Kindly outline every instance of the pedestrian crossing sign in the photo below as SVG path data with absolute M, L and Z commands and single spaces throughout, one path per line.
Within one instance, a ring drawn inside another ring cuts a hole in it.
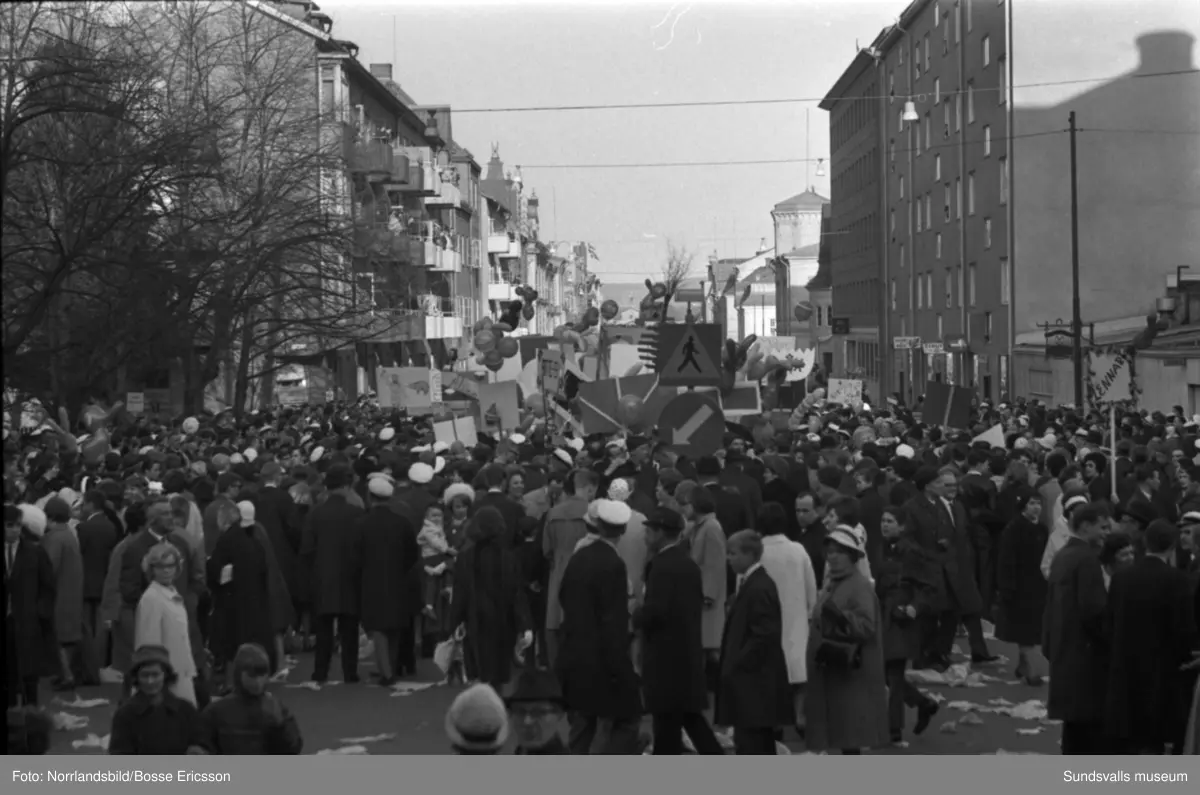
M 658 339 L 657 365 L 659 384 L 663 386 L 720 386 L 722 378 L 720 363 L 722 336 L 721 326 L 717 324 L 697 324 L 689 322 L 683 324 L 662 324 L 657 327 Z

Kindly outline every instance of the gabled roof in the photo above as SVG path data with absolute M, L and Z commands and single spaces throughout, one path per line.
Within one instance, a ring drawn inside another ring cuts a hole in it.
M 774 211 L 802 210 L 809 210 L 820 211 L 824 205 L 829 204 L 829 199 L 821 196 L 814 191 L 810 189 L 774 205 Z
M 802 258 L 816 259 L 819 253 L 820 243 L 814 243 L 803 247 L 786 252 L 783 256 L 789 258 L 804 259 Z

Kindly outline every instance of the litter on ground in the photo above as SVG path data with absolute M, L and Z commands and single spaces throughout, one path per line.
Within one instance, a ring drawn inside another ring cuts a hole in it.
M 74 749 L 93 748 L 98 748 L 104 750 L 108 750 L 110 738 L 110 735 L 99 736 L 90 732 L 85 738 L 72 740 L 72 746 Z
M 89 721 L 88 717 L 76 715 L 64 712 L 56 712 L 52 717 L 54 729 L 61 731 L 73 731 L 82 729 L 87 726 Z
M 87 709 L 107 705 L 111 702 L 104 698 L 84 699 L 77 696 L 73 700 L 68 701 L 60 697 L 55 699 L 55 702 L 65 707 L 80 709 Z
M 351 745 L 333 749 L 324 749 L 317 752 L 317 755 L 369 755 L 368 749 L 362 745 Z
M 401 697 L 408 696 L 413 694 L 435 686 L 438 683 L 430 682 L 399 682 L 392 686 L 391 697 Z
M 381 742 L 397 738 L 397 733 L 384 733 L 376 735 L 350 738 L 342 738 L 338 741 L 347 745 L 364 745 L 364 744 Z

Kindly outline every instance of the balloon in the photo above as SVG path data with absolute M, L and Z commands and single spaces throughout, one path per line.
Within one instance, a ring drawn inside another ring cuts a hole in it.
M 477 332 L 483 331 L 489 328 L 493 322 L 491 318 L 487 317 L 482 317 L 474 324 L 473 331 Z
M 532 320 L 535 316 L 535 308 L 531 303 L 523 307 L 522 313 L 522 317 L 526 320 Z
M 534 416 L 539 417 L 544 416 L 546 409 L 545 398 L 539 393 L 529 395 L 525 402 L 525 406 Z
M 618 419 L 627 426 L 631 426 L 637 424 L 641 419 L 644 402 L 642 398 L 637 395 L 632 394 L 625 395 L 619 400 L 617 409 Z
M 99 429 L 83 444 L 80 450 L 81 455 L 85 463 L 91 465 L 99 464 L 110 450 L 109 438 L 107 432 L 103 429 Z
M 476 354 L 475 360 L 478 365 L 484 365 L 485 363 L 486 356 L 484 352 L 480 352 Z
M 510 332 L 513 330 L 513 326 L 511 324 L 504 322 L 493 324 L 492 329 L 493 333 L 497 331 L 504 332 Z
M 503 358 L 508 359 L 516 356 L 519 352 L 519 345 L 516 339 L 512 337 L 504 337 L 497 345 L 496 349 Z
M 600 313 L 596 307 L 589 307 L 584 314 L 583 322 L 589 327 L 594 326 L 599 323 Z
M 503 357 L 499 351 L 493 348 L 493 349 L 487 352 L 484 357 L 484 364 L 490 368 L 493 364 L 502 365 L 503 363 Z
M 813 314 L 813 308 L 807 300 L 794 307 L 794 316 L 799 323 L 807 323 Z
M 651 295 L 656 299 L 663 299 L 667 294 L 667 286 L 661 282 L 657 282 L 651 288 Z
M 497 340 L 495 335 L 492 331 L 485 329 L 476 333 L 474 339 L 474 343 L 476 350 L 485 353 L 489 352 L 495 347 Z
M 608 299 L 602 303 L 600 310 L 601 316 L 606 320 L 611 320 L 619 314 L 620 310 L 619 304 L 614 299 Z
M 485 364 L 486 367 L 493 372 L 499 371 L 503 366 L 503 360 L 499 361 L 490 361 Z

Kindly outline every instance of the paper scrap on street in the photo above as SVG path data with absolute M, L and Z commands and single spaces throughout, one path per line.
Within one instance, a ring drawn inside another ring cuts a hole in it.
M 1016 730 L 1018 734 L 1030 736 L 1037 735 L 1045 730 L 1041 727 L 1037 727 L 1033 728 L 1019 728 Z
M 369 755 L 369 751 L 365 746 L 359 745 L 352 745 L 334 749 L 324 749 L 317 752 L 317 755 Z
M 123 673 L 112 668 L 104 668 L 99 671 L 99 679 L 102 684 L 113 684 L 122 683 L 124 679 Z
M 430 682 L 400 682 L 392 685 L 392 690 L 391 697 L 401 697 L 408 696 L 421 691 L 435 686 L 438 683 Z
M 342 738 L 338 741 L 348 746 L 359 745 L 363 745 L 369 743 L 375 743 L 395 739 L 398 735 L 395 733 L 384 733 L 370 736 L 349 738 Z
M 65 707 L 81 709 L 88 709 L 106 705 L 111 702 L 107 699 L 103 698 L 85 699 L 76 696 L 73 700 L 68 701 L 60 697 L 55 699 L 55 702 Z
M 958 687 L 980 688 L 985 686 L 982 673 L 971 671 L 968 663 L 961 663 L 950 666 L 945 672 L 928 669 L 915 669 L 905 672 L 910 681 L 925 684 Z
M 938 730 L 942 733 L 957 733 L 957 721 L 949 721 L 942 724 Z
M 86 748 L 98 748 L 104 750 L 108 750 L 110 738 L 110 735 L 99 736 L 90 732 L 85 738 L 72 740 L 72 746 L 75 750 Z
M 72 731 L 85 728 L 89 722 L 89 718 L 85 716 L 74 715 L 66 712 L 56 712 L 52 717 L 54 729 L 61 731 Z
M 319 692 L 322 688 L 320 683 L 311 680 L 298 683 L 289 683 L 284 686 L 291 689 L 305 689 L 315 692 Z

